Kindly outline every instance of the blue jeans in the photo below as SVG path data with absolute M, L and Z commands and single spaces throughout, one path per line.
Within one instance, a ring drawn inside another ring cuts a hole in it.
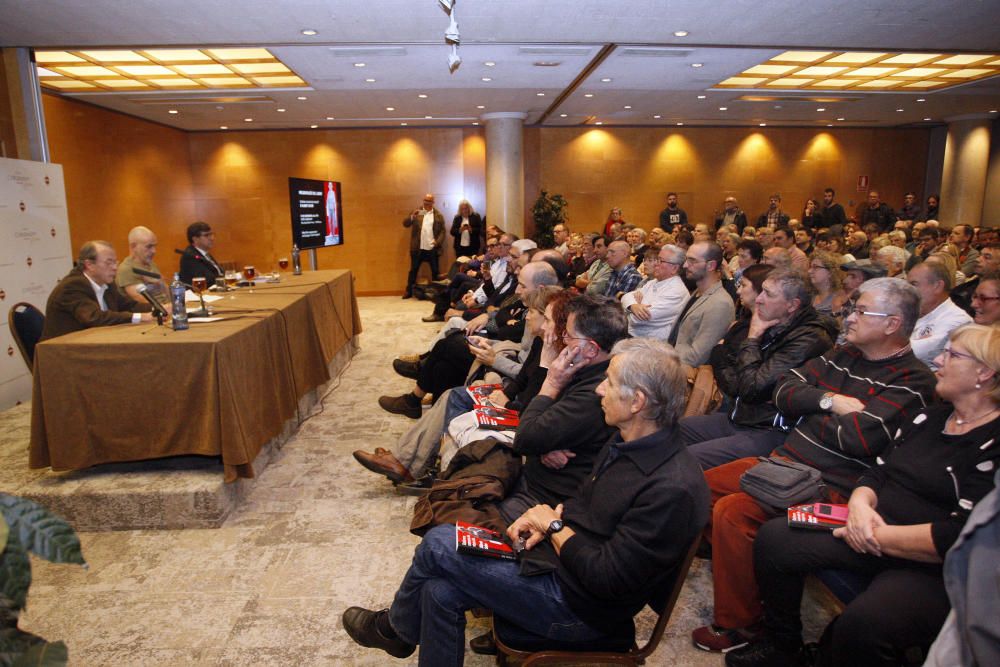
M 481 607 L 492 609 L 495 615 L 513 623 L 530 634 L 562 642 L 582 642 L 602 639 L 605 635 L 587 625 L 569 609 L 554 573 L 526 577 L 520 575 L 518 563 L 456 553 L 454 525 L 439 525 L 430 530 L 416 549 L 412 563 L 397 592 L 389 611 L 390 624 L 405 642 L 420 645 L 419 662 L 420 666 L 439 667 L 464 664 L 466 610 Z
M 451 421 L 456 417 L 472 410 L 474 405 L 473 400 L 468 391 L 463 387 L 456 387 L 449 394 L 444 420 L 445 433 Z

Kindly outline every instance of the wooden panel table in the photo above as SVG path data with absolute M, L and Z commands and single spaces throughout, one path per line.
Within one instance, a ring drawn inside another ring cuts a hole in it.
M 264 444 L 280 433 L 285 422 L 295 416 L 299 398 L 330 379 L 328 365 L 338 351 L 362 330 L 350 271 L 342 270 L 310 271 L 301 276 L 282 275 L 281 283 L 239 289 L 210 304 L 222 321 L 192 324 L 186 332 L 148 324 L 92 328 L 43 342 L 36 346 L 29 465 L 33 468 L 50 467 L 55 470 L 76 470 L 103 463 L 143 460 L 178 455 L 221 456 L 226 481 L 253 476 L 253 460 Z

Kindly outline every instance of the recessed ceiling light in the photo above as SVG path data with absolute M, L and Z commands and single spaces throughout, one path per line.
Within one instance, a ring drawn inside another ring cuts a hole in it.
M 545 93 L 543 92 L 537 92 L 536 95 L 537 96 L 541 97 L 545 96 Z
M 988 112 L 993 114 L 998 113 L 998 110 L 994 109 L 993 109 Z
M 832 124 L 828 124 L 825 126 L 830 127 L 834 127 L 834 125 Z
M 835 120 L 839 121 L 843 121 L 846 119 L 843 117 L 839 117 Z
M 656 119 L 660 119 L 661 117 L 661 115 L 654 115 L 653 118 Z
M 919 98 L 915 100 L 917 101 L 915 102 L 922 103 L 926 101 L 926 99 L 924 98 Z
M 700 68 L 704 65 L 701 63 L 691 63 L 691 67 L 696 68 Z
M 930 121 L 933 119 L 929 117 L 926 117 L 922 119 L 925 121 Z
M 765 127 L 768 125 L 765 123 L 759 123 L 759 126 L 761 127 Z
M 492 78 L 488 77 L 483 77 L 482 76 L 481 81 L 485 82 L 489 82 L 492 81 Z
M 375 78 L 367 78 L 366 77 L 365 82 L 369 83 L 373 83 L 377 81 L 376 80 Z
M 822 107 L 816 109 L 817 112 L 825 112 L 826 110 L 826 108 Z
M 678 126 L 682 126 L 685 124 L 682 122 L 677 122 L 676 125 Z
M 317 124 L 312 124 L 314 125 L 310 125 L 311 130 L 312 129 L 315 129 L 319 127 Z
M 486 108 L 485 105 L 477 105 L 476 108 L 479 109 L 484 109 Z
M 226 130 L 228 129 L 228 126 L 224 125 L 223 125 L 219 127 L 219 129 Z
M 318 34 L 318 31 L 313 29 L 303 29 L 300 33 L 306 36 L 314 36 Z
M 774 105 L 773 108 L 776 109 L 781 109 L 782 107 L 782 105 Z
M 168 110 L 169 115 L 170 114 L 177 114 L 179 113 L 178 110 L 172 109 Z
M 591 93 L 587 93 L 583 96 L 587 98 L 592 98 L 594 95 Z
M 284 108 L 279 108 L 278 107 L 277 112 L 286 112 L 286 109 Z
M 297 100 L 302 101 L 304 101 L 308 99 L 306 96 L 299 96 L 298 95 Z
M 473 122 L 472 125 L 477 126 L 479 125 L 479 122 Z
M 897 108 L 896 111 L 898 112 L 902 112 L 905 110 L 902 108 Z
M 632 109 L 632 106 L 630 105 L 624 105 L 624 109 L 628 110 Z
M 248 117 L 243 119 L 245 120 L 243 121 L 248 122 L 252 122 L 253 120 L 253 118 Z
M 612 78 L 608 77 L 605 77 L 601 79 L 601 82 L 603 82 L 607 83 L 612 82 Z
M 698 94 L 697 99 L 706 99 L 706 95 L 699 95 Z
M 418 94 L 418 98 L 425 99 L 428 97 L 426 94 Z
M 406 126 L 409 124 L 405 122 L 401 122 L 400 125 L 402 126 Z
M 568 114 L 564 113 L 561 113 L 560 116 L 561 118 L 565 118 L 568 117 Z
M 387 111 L 395 111 L 395 107 L 388 106 L 384 108 Z
M 595 125 L 603 125 L 603 122 L 601 121 L 597 121 L 596 120 Z
M 331 117 L 329 116 L 325 118 L 327 119 L 325 120 L 331 121 L 335 120 L 335 117 Z
M 430 115 L 425 115 L 424 119 L 431 119 L 434 117 Z
M 718 108 L 720 109 L 718 110 L 722 111 L 726 111 L 727 109 L 727 107 L 723 106 Z
M 485 61 L 484 64 L 485 66 L 490 67 L 494 67 L 496 63 L 492 61 Z
M 362 62 L 355 62 L 357 63 L 353 63 L 353 66 L 358 68 L 362 68 L 366 66 L 366 63 Z
M 688 36 L 689 32 L 685 30 L 678 30 L 673 33 L 674 36 L 679 37 L 684 37 Z

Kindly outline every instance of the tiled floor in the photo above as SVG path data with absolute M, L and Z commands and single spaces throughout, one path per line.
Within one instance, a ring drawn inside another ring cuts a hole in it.
M 364 327 L 360 351 L 325 400 L 323 410 L 303 424 L 263 473 L 244 504 L 220 529 L 89 533 L 81 535 L 88 570 L 34 560 L 34 583 L 21 627 L 51 640 L 62 639 L 68 643 L 72 665 L 356 665 L 417 664 L 416 656 L 400 662 L 381 652 L 356 647 L 340 626 L 340 613 L 349 605 L 386 606 L 406 568 L 417 539 L 407 531 L 415 499 L 394 495 L 390 485 L 357 465 L 349 454 L 357 448 L 390 447 L 411 422 L 407 418 L 386 414 L 375 403 L 381 393 L 403 393 L 409 382 L 392 372 L 389 363 L 395 355 L 420 351 L 438 326 L 418 321 L 430 309 L 426 303 L 383 297 L 359 299 Z M 664 640 L 648 665 L 722 665 L 722 658 L 693 649 L 688 632 L 711 617 L 710 565 L 697 559 Z M 812 634 L 826 613 L 809 602 Z M 469 653 L 467 665 L 491 665 L 493 659 Z M 477 620 L 469 629 L 469 637 L 479 633 L 483 623 Z

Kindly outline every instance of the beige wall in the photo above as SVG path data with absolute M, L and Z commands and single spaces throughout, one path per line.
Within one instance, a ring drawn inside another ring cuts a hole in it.
M 43 95 L 43 102 L 52 162 L 63 165 L 71 239 L 74 252 L 87 240 L 102 239 L 114 244 L 120 259 L 128 254 L 127 233 L 134 225 L 147 225 L 159 235 L 158 265 L 165 272 L 176 271 L 178 261 L 171 249 L 186 246 L 184 230 L 194 218 L 194 202 L 186 132 L 50 95 Z
M 185 246 L 184 229 L 192 220 L 203 219 L 214 226 L 219 260 L 253 264 L 261 271 L 274 269 L 278 258 L 289 254 L 291 239 L 287 178 L 291 176 L 342 181 L 345 246 L 318 250 L 320 268 L 350 268 L 356 274 L 359 293 L 400 293 L 408 266 L 408 234 L 400 220 L 419 204 L 424 192 L 433 192 L 449 224 L 462 195 L 479 211 L 485 211 L 485 143 L 481 128 L 221 132 L 187 133 L 47 94 L 44 98 L 53 161 L 64 164 L 73 246 L 92 238 L 105 238 L 126 254 L 126 233 L 135 224 L 147 224 L 161 235 L 160 265 L 165 272 L 177 269 L 173 248 Z M 863 175 L 896 207 L 908 188 L 922 196 L 928 143 L 927 130 L 841 130 L 784 128 L 526 128 L 525 135 L 526 218 L 541 186 L 568 199 L 571 224 L 581 230 L 599 229 L 612 205 L 622 206 L 627 220 L 648 228 L 656 224 L 667 190 L 677 190 L 692 222 L 709 221 L 725 195 L 733 193 L 751 216 L 761 213 L 772 191 L 780 191 L 789 214 L 797 216 L 805 199 L 832 185 L 844 206 L 865 196 L 856 191 L 857 177 Z
M 769 194 L 780 192 L 786 213 L 798 218 L 807 197 L 821 197 L 823 188 L 831 185 L 850 216 L 850 200 L 861 201 L 868 195 L 857 192 L 858 177 L 864 175 L 890 205 L 898 207 L 906 190 L 915 190 L 920 198 L 925 172 L 928 135 L 927 130 L 840 130 L 785 128 L 762 129 L 752 128 L 548 128 L 527 130 L 526 151 L 539 165 L 528 177 L 525 199 L 533 201 L 540 188 L 564 195 L 570 204 L 568 212 L 572 227 L 582 230 L 600 230 L 612 206 L 621 206 L 626 220 L 648 229 L 658 224 L 658 213 L 665 205 L 665 192 L 676 191 L 691 223 L 711 221 L 726 195 L 734 195 L 749 216 L 757 216 L 767 207 Z

